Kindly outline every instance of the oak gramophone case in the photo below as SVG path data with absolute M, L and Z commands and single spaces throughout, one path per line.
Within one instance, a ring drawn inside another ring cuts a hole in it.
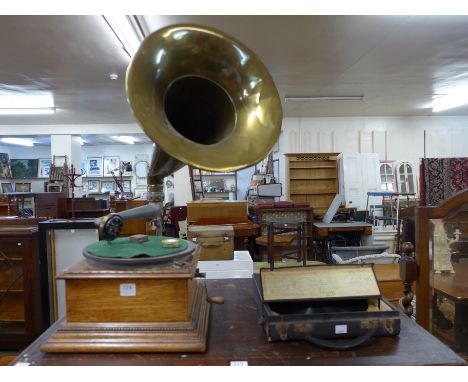
M 261 269 L 259 274 L 255 274 L 253 278 L 255 300 L 268 341 L 306 340 L 315 345 L 328 349 L 347 349 L 355 347 L 365 342 L 373 336 L 387 336 L 398 335 L 400 331 L 400 314 L 398 310 L 381 297 L 379 288 L 371 263 L 360 265 L 326 265 L 269 269 Z

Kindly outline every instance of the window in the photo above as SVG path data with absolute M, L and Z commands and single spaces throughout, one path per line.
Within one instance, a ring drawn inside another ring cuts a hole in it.
M 382 161 L 381 160 L 380 165 L 381 190 L 383 191 L 394 192 L 396 189 L 394 180 L 394 161 Z
M 400 193 L 405 193 L 414 194 L 416 189 L 415 184 L 415 175 L 411 164 L 407 162 L 401 162 L 398 167 L 398 187 Z

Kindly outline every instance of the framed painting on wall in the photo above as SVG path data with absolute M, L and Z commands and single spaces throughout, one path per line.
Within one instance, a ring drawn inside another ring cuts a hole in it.
M 49 178 L 51 163 L 52 165 L 52 160 L 47 158 L 42 158 L 44 159 L 38 159 L 39 163 L 38 164 L 38 171 L 37 176 L 40 178 Z
M 105 156 L 104 159 L 104 166 L 103 164 L 104 172 L 104 177 L 112 177 L 113 173 L 113 171 L 119 171 L 120 165 L 120 163 L 119 156 Z
M 101 184 L 101 191 L 102 193 L 114 191 L 115 189 L 115 185 L 114 181 L 103 181 Z
M 1 183 L 2 192 L 5 193 L 13 192 L 13 188 L 12 183 Z
M 15 192 L 31 192 L 31 183 L 15 183 Z
M 132 162 L 125 161 L 121 161 L 120 164 L 121 168 L 123 169 L 122 174 L 124 176 L 132 176 L 133 174 L 133 169 Z
M 38 173 L 38 159 L 11 159 L 10 162 L 12 177 L 15 178 L 36 178 Z
M 128 193 L 132 192 L 131 191 L 131 180 L 123 180 L 122 183 L 123 192 Z
M 7 153 L 0 153 L 0 178 L 10 178 L 12 177 L 10 165 L 9 154 Z
M 102 157 L 88 157 L 87 160 L 87 166 L 86 170 L 88 178 L 89 177 L 102 177 L 103 175 L 102 161 Z
M 88 183 L 88 193 L 99 193 L 100 191 L 100 181 L 98 180 L 89 180 Z

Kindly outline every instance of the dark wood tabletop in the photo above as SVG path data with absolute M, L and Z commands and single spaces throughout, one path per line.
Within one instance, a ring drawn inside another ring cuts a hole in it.
M 158 353 L 62 354 L 43 353 L 39 349 L 46 338 L 57 329 L 59 322 L 53 325 L 30 346 L 21 353 L 11 364 L 25 363 L 32 365 L 75 365 L 80 366 L 103 365 L 115 366 L 119 365 L 152 366 L 173 365 L 230 365 L 231 361 L 247 361 L 249 365 L 398 365 L 461 365 L 465 364 L 463 359 L 405 315 L 401 313 L 401 331 L 399 336 L 371 338 L 368 342 L 353 350 L 341 351 L 322 350 L 304 341 L 275 342 L 269 343 L 262 328 L 258 323 L 258 315 L 253 296 L 253 285 L 251 279 L 225 279 L 221 280 L 206 280 L 207 288 L 210 296 L 225 296 L 225 305 L 213 305 L 208 338 L 208 350 L 204 353 Z

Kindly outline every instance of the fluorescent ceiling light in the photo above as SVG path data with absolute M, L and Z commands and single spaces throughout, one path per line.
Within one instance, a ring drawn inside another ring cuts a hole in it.
M 1 138 L 0 141 L 4 143 L 14 144 L 24 146 L 33 147 L 34 145 L 34 141 L 30 139 L 18 138 Z
M 17 86 L 5 86 L 0 87 L 0 115 L 23 115 L 46 114 L 53 114 L 56 112 L 53 94 L 49 91 L 43 91 Z
M 348 100 L 363 100 L 365 96 L 286 96 L 284 101 L 326 101 L 333 100 L 331 101 L 337 100 L 335 101 Z
M 103 18 L 118 40 L 127 54 L 131 57 L 134 55 L 143 39 L 143 35 L 139 27 L 134 18 L 130 16 L 120 15 L 102 15 Z
M 463 94 L 456 94 L 450 95 L 440 96 L 434 99 L 432 103 L 432 112 L 439 112 L 458 107 L 464 105 L 468 104 L 468 93 Z
M 0 108 L 0 115 L 38 115 L 55 114 L 56 110 L 55 108 Z
M 133 143 L 137 140 L 133 137 L 129 136 L 113 136 L 113 138 L 120 141 L 124 143 L 131 144 L 135 144 Z

